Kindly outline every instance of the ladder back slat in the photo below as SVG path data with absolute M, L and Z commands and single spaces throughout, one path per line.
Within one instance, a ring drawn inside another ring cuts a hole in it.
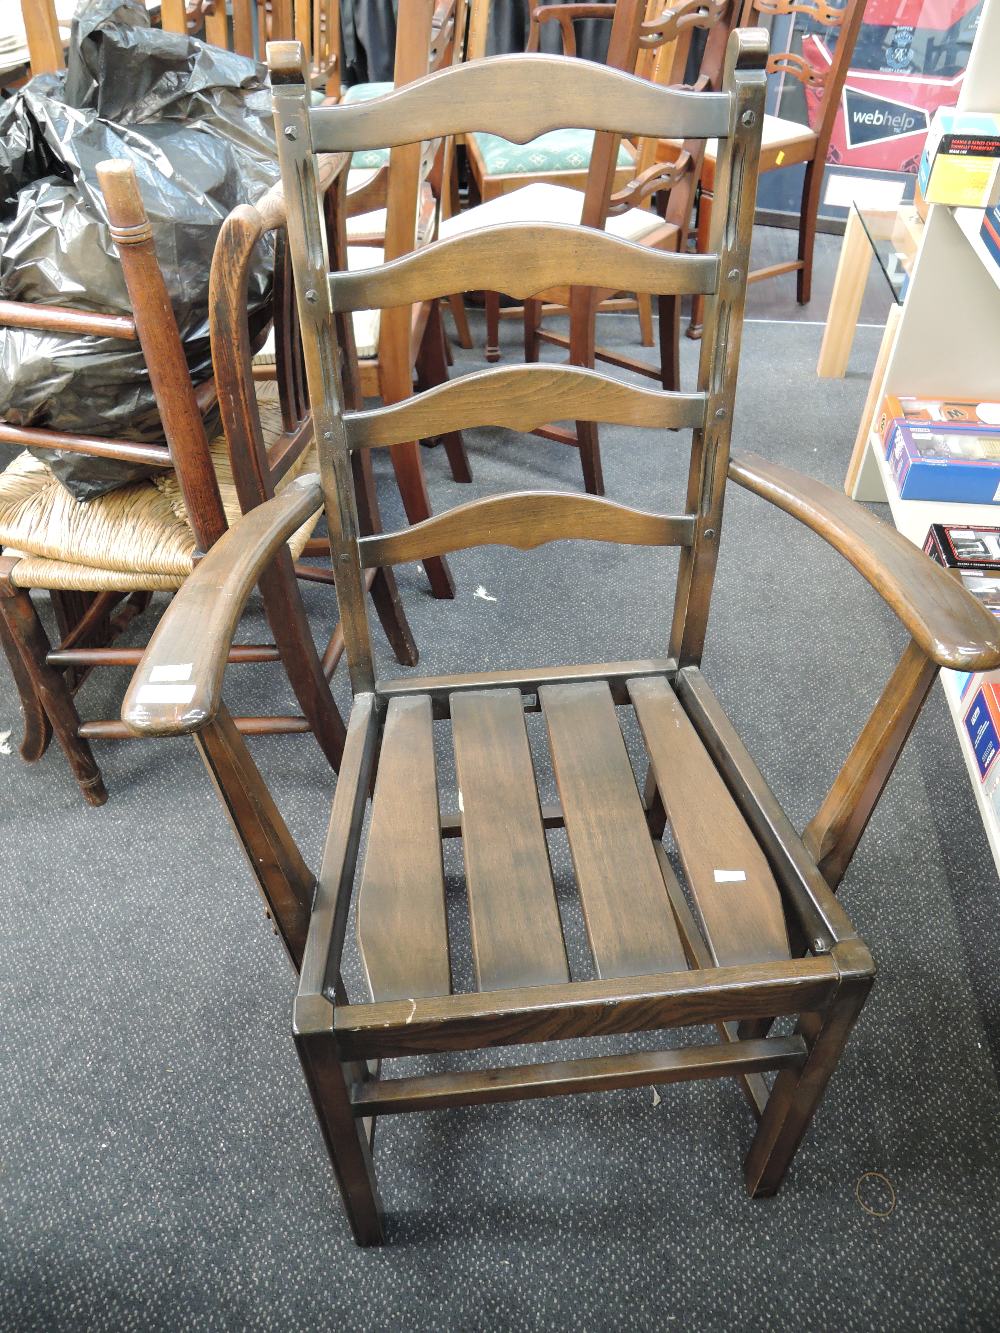
M 512 223 L 482 228 L 434 243 L 374 268 L 333 273 L 329 277 L 331 304 L 337 312 L 392 308 L 452 295 L 457 282 L 464 290 L 502 291 L 521 300 L 566 284 L 665 295 L 712 294 L 718 286 L 719 262 L 716 254 L 681 254 L 653 249 L 597 230 L 557 224 Z
M 387 709 L 373 801 L 368 843 L 357 906 L 358 941 L 373 1000 L 438 996 L 450 993 L 450 973 L 440 828 L 430 700 L 425 697 L 393 699 Z
M 514 688 L 470 692 L 454 696 L 451 713 L 473 948 L 478 988 L 483 991 L 568 981 L 569 973 L 520 693 Z
M 729 133 L 729 97 L 723 93 L 698 93 L 661 87 L 629 74 L 590 62 L 531 54 L 489 58 L 440 70 L 373 100 L 312 109 L 310 119 L 316 152 L 372 150 L 470 132 L 493 133 L 521 145 L 553 129 L 576 128 L 658 138 L 721 138 Z
M 606 541 L 632 545 L 688 545 L 693 539 L 695 520 L 690 515 L 668 516 L 646 512 L 590 495 L 539 491 L 528 491 L 487 498 L 461 505 L 403 530 L 361 538 L 359 544 L 364 568 L 409 562 L 481 545 L 502 545 L 528 550 L 551 541 L 573 539 Z
M 625 383 L 592 370 L 577 367 L 534 364 L 480 371 L 446 383 L 394 405 L 346 415 L 348 442 L 352 449 L 391 445 L 438 434 L 490 425 L 528 433 L 538 425 L 561 420 L 580 420 L 672 430 L 704 426 L 706 395 L 701 393 L 667 393 Z
M 541 687 L 538 695 L 545 717 L 574 868 L 594 960 L 601 978 L 639 975 L 645 972 L 687 969 L 684 949 L 674 919 L 634 776 L 606 681 Z
M 642 731 L 655 779 L 714 962 L 724 966 L 788 959 L 790 953 L 781 896 L 766 859 L 670 685 L 664 679 L 629 680 L 628 690 Z

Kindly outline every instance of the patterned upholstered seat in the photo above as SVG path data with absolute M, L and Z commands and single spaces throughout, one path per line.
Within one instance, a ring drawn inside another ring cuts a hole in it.
M 548 173 L 562 171 L 586 171 L 589 166 L 595 136 L 593 130 L 561 129 L 546 133 L 521 145 L 492 134 L 478 133 L 469 137 L 474 139 L 489 176 Z M 634 152 L 624 140 L 619 147 L 617 163 L 618 167 L 629 167 L 634 161 Z

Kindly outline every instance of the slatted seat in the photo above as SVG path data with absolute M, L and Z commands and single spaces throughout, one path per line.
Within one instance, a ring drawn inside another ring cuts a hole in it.
M 135 675 L 123 715 L 132 729 L 166 735 L 194 733 L 293 963 L 300 968 L 293 1032 L 356 1240 L 369 1245 L 384 1239 L 372 1154 L 373 1116 L 705 1078 L 737 1077 L 759 1122 L 744 1169 L 753 1196 L 776 1192 L 821 1099 L 872 984 L 875 966 L 834 894 L 939 667 L 979 672 L 1000 667 L 1000 625 L 944 571 L 848 498 L 762 458 L 729 456 L 765 90 L 766 43 L 756 31 L 731 35 L 721 93 L 667 90 L 592 64 L 529 55 L 448 68 L 371 102 L 309 111 L 302 54 L 289 45 L 270 49 L 276 125 L 313 418 L 323 457 L 326 506 L 353 698 L 319 877 L 308 870 L 220 697 L 234 611 L 207 616 L 206 607 L 238 608 L 320 493 L 318 481 L 299 478 L 214 547 L 180 591 Z M 912 640 L 828 795 L 800 838 L 700 674 L 727 476 L 801 520 L 852 562 L 902 619 Z M 365 272 L 327 271 L 316 194 L 315 155 L 481 130 L 525 141 L 559 125 L 559 116 L 599 131 L 720 140 L 712 244 L 705 255 L 659 252 L 590 228 L 505 224 L 438 242 Z M 377 679 L 363 599 L 368 572 L 484 545 L 530 549 L 571 539 L 680 548 L 669 657 L 387 681 Z M 694 394 L 645 389 L 581 367 L 532 365 L 482 371 L 378 408 L 351 411 L 340 374 L 353 311 L 437 300 L 462 285 L 529 297 L 556 284 L 707 296 L 706 335 Z M 633 448 L 691 449 L 683 512 L 662 515 L 593 495 L 531 491 L 479 498 L 394 532 L 360 535 L 350 478 L 366 450 L 481 425 L 524 431 L 576 409 L 595 421 L 628 424 Z M 528 1062 L 413 1072 L 379 1063 L 404 1057 L 543 1043 Z M 446 895 L 442 838 L 461 837 L 469 922 Z M 348 996 L 342 977 L 352 908 L 372 1000 Z M 580 908 L 590 948 L 588 975 L 570 975 L 562 915 Z M 575 1040 L 657 1031 L 659 1049 L 580 1051 Z M 146 703 L 148 684 L 190 662 L 185 697 Z M 550 829 L 568 841 L 573 877 L 555 887 L 549 855 Z M 441 746 L 451 744 L 457 780 L 456 810 L 437 776 Z M 474 991 L 452 965 L 466 928 L 472 941 Z M 542 806 L 537 779 L 548 754 L 560 800 Z M 638 23 L 642 0 L 617 0 L 614 24 Z M 544 1043 L 568 1043 L 566 1058 L 545 1058 Z M 643 738 L 634 768 L 624 736 Z M 794 1029 L 778 1036 L 773 1022 L 794 1015 Z M 670 1029 L 690 1029 L 689 1041 L 670 1044 Z
M 607 681 L 545 685 L 539 692 L 574 870 L 596 977 L 607 978 L 671 972 L 688 966 L 672 903 L 679 893 L 669 862 L 659 854 L 629 758 Z M 480 991 L 564 983 L 569 973 L 521 695 L 515 687 L 464 691 L 449 700 L 476 985 Z M 372 998 L 377 1001 L 445 995 L 451 990 L 441 842 L 441 821 L 432 734 L 433 702 L 428 695 L 395 697 L 388 705 L 358 903 L 358 936 Z M 780 894 L 766 860 L 664 675 L 627 681 L 706 944 L 718 966 L 785 960 L 790 953 Z

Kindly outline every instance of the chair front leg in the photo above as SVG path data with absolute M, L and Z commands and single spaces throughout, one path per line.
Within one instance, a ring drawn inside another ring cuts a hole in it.
M 811 298 L 811 288 L 817 220 L 823 176 L 823 165 L 814 159 L 806 165 L 799 225 L 798 258 L 802 266 L 797 272 L 797 300 L 800 305 L 807 305 Z
M 499 293 L 487 291 L 484 295 L 486 322 L 486 337 L 485 358 L 487 362 L 495 362 L 500 360 L 500 297 Z
M 836 945 L 832 954 L 841 967 L 841 980 L 836 997 L 824 1013 L 803 1015 L 796 1030 L 809 1044 L 809 1053 L 801 1068 L 781 1070 L 773 1085 L 745 1164 L 745 1174 L 748 1191 L 752 1197 L 770 1197 L 778 1191 L 793 1157 L 815 1113 L 872 985 L 875 969 L 870 955 L 860 941 L 852 940 Z
M 680 297 L 673 295 L 658 297 L 658 323 L 659 327 L 661 383 L 664 390 L 671 391 L 680 391 L 680 363 L 679 359 L 680 325 Z
M 299 1056 L 356 1243 L 361 1246 L 379 1245 L 384 1242 L 383 1207 L 377 1184 L 369 1139 L 362 1120 L 352 1113 L 348 1077 L 353 1065 L 342 1063 L 338 1055 L 333 1027 L 334 1006 L 322 995 L 299 995 L 295 1005 L 294 1034 Z
M 8 575 L 15 561 L 0 558 L 0 612 L 5 624 L 5 650 L 9 643 L 20 656 L 23 673 L 55 732 L 85 799 L 92 805 L 102 805 L 107 799 L 107 791 L 90 746 L 79 734 L 81 723 L 70 689 L 62 673 L 47 663 L 47 658 L 51 645 L 28 592 L 15 586 Z M 35 750 L 42 741 L 36 714 L 30 739 Z
M 19 750 L 21 757 L 28 762 L 35 762 L 45 753 L 52 736 L 51 724 L 26 668 L 7 623 L 4 613 L 4 602 L 0 598 L 0 644 L 8 661 L 21 704 L 24 730 Z

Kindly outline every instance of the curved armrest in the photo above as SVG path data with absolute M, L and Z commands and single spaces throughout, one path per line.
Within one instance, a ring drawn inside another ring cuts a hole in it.
M 896 531 L 843 494 L 800 473 L 751 454 L 733 456 L 728 471 L 733 480 L 800 520 L 840 552 L 886 601 L 927 656 L 941 667 L 967 671 L 982 671 L 1000 667 L 1000 623 L 957 580 Z
M 133 676 L 122 707 L 122 720 L 133 734 L 162 736 L 185 734 L 197 730 L 215 717 L 220 705 L 222 680 L 234 633 L 246 603 L 259 578 L 282 545 L 324 502 L 318 476 L 312 474 L 295 479 L 276 497 L 251 510 L 219 539 L 177 592 L 160 621 Z

